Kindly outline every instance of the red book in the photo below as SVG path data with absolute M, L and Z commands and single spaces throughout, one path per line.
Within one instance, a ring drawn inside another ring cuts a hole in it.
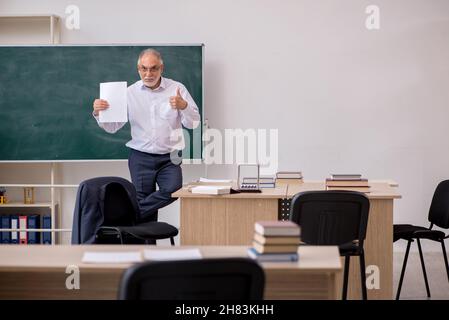
M 19 215 L 19 229 L 26 229 L 27 227 L 27 216 L 25 216 L 21 215 L 20 217 Z M 28 233 L 25 231 L 20 231 L 19 234 L 19 244 L 27 244 L 27 237 Z

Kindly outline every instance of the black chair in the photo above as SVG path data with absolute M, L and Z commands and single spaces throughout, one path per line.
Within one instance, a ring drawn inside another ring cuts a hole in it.
M 221 258 L 219 259 L 208 259 L 173 261 L 149 262 L 134 265 L 125 271 L 121 279 L 118 298 L 122 300 L 262 300 L 265 280 L 263 269 L 254 261 L 248 258 Z
M 440 242 L 442 248 L 448 280 L 449 282 L 449 266 L 444 242 L 449 236 L 443 232 L 438 230 L 432 230 L 434 225 L 445 229 L 449 228 L 449 180 L 446 180 L 439 183 L 434 193 L 430 207 L 428 217 L 430 224 L 429 228 L 407 224 L 394 224 L 394 242 L 401 239 L 407 240 L 407 247 L 404 259 L 399 283 L 396 297 L 397 301 L 399 299 L 411 244 L 416 238 L 418 247 L 424 278 L 427 293 L 427 297 L 431 298 L 424 261 L 420 240 L 421 239 L 425 239 Z
M 96 235 L 96 243 L 114 243 L 114 239 L 118 239 L 120 244 L 129 243 L 140 243 L 155 244 L 157 239 L 165 239 L 170 238 L 171 245 L 175 245 L 174 238 L 178 233 L 178 229 L 171 225 L 164 222 L 151 221 L 151 222 L 138 223 L 138 209 L 137 198 L 129 195 L 126 189 L 134 188 L 131 182 L 126 180 L 119 182 L 113 182 L 106 184 L 103 193 L 103 223 L 100 227 Z
M 340 255 L 345 257 L 344 279 L 342 295 L 342 299 L 346 301 L 347 295 L 348 280 L 350 261 L 350 256 L 359 256 L 360 262 L 360 270 L 362 293 L 362 299 L 367 300 L 364 247 L 363 247 L 366 234 L 370 204 L 368 199 L 363 193 L 350 191 L 309 191 L 296 194 L 292 200 L 290 214 L 290 220 L 295 222 L 301 226 L 301 240 L 304 244 L 311 245 L 335 245 L 339 246 Z

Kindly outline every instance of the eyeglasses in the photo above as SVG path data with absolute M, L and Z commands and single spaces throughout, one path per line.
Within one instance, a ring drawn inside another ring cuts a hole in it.
M 154 73 L 159 71 L 161 67 L 160 65 L 158 66 L 154 66 L 149 68 L 142 65 L 140 65 L 139 67 L 138 65 L 138 70 L 143 73 L 150 72 L 150 73 Z

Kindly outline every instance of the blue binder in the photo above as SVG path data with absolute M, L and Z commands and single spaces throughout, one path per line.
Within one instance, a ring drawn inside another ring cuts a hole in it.
M 19 229 L 19 216 L 17 215 L 12 215 L 10 216 L 11 222 L 11 228 L 15 229 Z M 19 242 L 19 232 L 11 232 L 10 237 L 10 243 L 13 244 L 18 244 Z
M 0 219 L 1 219 L 0 227 L 3 228 L 9 228 L 11 227 L 11 223 L 10 216 L 8 215 L 2 215 Z M 5 232 L 0 232 L 0 239 L 1 243 L 8 244 L 10 243 L 11 234 L 10 232 L 4 231 Z
M 31 215 L 29 216 L 28 217 L 28 223 L 27 228 L 32 229 L 36 229 L 40 228 L 40 216 L 38 215 Z M 28 244 L 40 244 L 40 232 L 28 232 Z
M 45 215 L 43 216 L 42 227 L 45 229 L 51 229 L 51 216 L 49 215 Z M 43 242 L 43 244 L 51 244 L 52 241 L 51 236 L 51 232 L 43 232 L 42 238 Z

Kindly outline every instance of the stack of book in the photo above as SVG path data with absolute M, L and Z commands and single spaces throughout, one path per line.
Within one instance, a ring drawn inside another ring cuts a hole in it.
M 299 171 L 280 171 L 276 173 L 276 185 L 278 186 L 292 184 L 298 184 L 303 183 L 303 177 L 301 172 Z
M 253 244 L 253 247 L 248 249 L 248 254 L 250 257 L 259 261 L 298 261 L 298 248 L 300 241 L 300 227 L 292 221 L 260 221 L 255 223 L 255 232 Z
M 370 187 L 368 183 L 368 179 L 362 178 L 362 174 L 332 174 L 331 177 L 326 179 L 326 190 L 345 190 L 362 192 L 366 193 L 370 193 Z

